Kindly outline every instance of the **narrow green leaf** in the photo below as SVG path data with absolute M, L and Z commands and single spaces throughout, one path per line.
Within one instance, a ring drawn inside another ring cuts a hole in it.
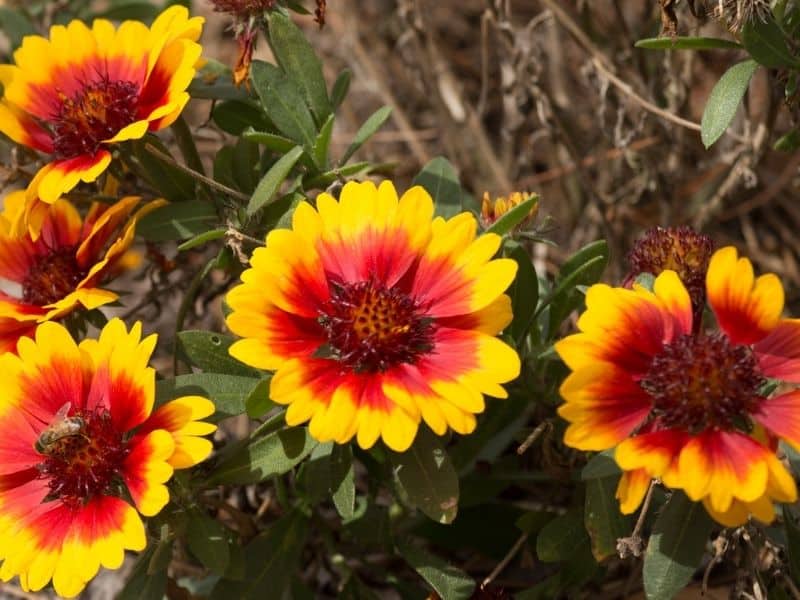
M 281 70 L 271 64 L 256 60 L 251 65 L 251 78 L 255 89 L 261 101 L 262 108 L 281 133 L 289 138 L 302 145 L 310 151 L 313 147 L 317 133 L 316 126 L 302 95 L 295 82 L 287 77 Z
M 406 561 L 433 589 L 443 600 L 457 600 L 470 598 L 475 588 L 475 582 L 467 574 L 440 558 L 407 541 L 402 541 L 397 544 L 397 550 Z
M 199 511 L 193 511 L 190 516 L 186 532 L 186 539 L 189 550 L 202 564 L 215 574 L 224 575 L 229 563 L 230 557 L 227 530 L 220 522 Z
M 742 44 L 756 62 L 770 68 L 790 67 L 796 69 L 800 67 L 800 61 L 790 51 L 785 35 L 774 19 L 770 17 L 766 22 L 756 18 L 749 20 L 744 24 L 741 34 Z
M 215 422 L 233 416 L 242 414 L 245 410 L 245 400 L 255 387 L 257 380 L 250 376 L 230 375 L 215 373 L 194 373 L 190 374 L 180 375 L 173 378 L 156 381 L 156 394 L 157 402 L 162 403 L 182 396 L 197 395 L 208 398 L 214 403 L 216 411 L 210 420 Z
M 289 588 L 295 573 L 299 567 L 299 560 L 308 534 L 309 522 L 299 511 L 295 511 L 271 524 L 267 530 L 252 540 L 245 548 L 246 561 L 244 578 L 240 581 L 220 580 L 211 593 L 211 600 L 262 600 L 266 598 L 282 598 Z
M 344 69 L 339 75 L 334 83 L 331 93 L 331 103 L 334 110 L 340 106 L 348 93 L 352 77 L 352 72 L 348 69 Z
M 643 574 L 645 591 L 649 600 L 669 600 L 688 583 L 700 564 L 713 524 L 702 504 L 693 502 L 681 491 L 675 491 L 656 521 L 648 545 L 644 560 Z
M 342 178 L 365 175 L 378 171 L 380 165 L 374 165 L 368 162 L 358 162 L 338 168 L 336 168 L 308 179 L 305 183 L 304 189 L 325 188 L 333 182 Z
M 609 557 L 617 555 L 616 544 L 618 539 L 628 534 L 631 529 L 631 518 L 621 514 L 616 496 L 616 489 L 620 478 L 619 474 L 608 477 L 589 479 L 586 484 L 586 491 L 584 521 L 585 526 L 591 540 L 591 549 L 595 560 L 599 562 Z
M 318 442 L 312 438 L 305 427 L 295 427 L 279 431 L 252 441 L 217 466 L 209 478 L 210 484 L 240 484 L 255 483 L 288 472 L 305 458 L 311 452 Z
M 285 154 L 297 146 L 296 142 L 288 138 L 275 134 L 256 130 L 251 127 L 246 129 L 242 133 L 242 137 L 250 141 L 263 145 L 270 150 L 281 154 Z
M 210 227 L 214 225 L 218 219 L 216 208 L 212 203 L 200 200 L 191 200 L 187 201 L 171 203 L 161 207 L 147 214 L 138 221 L 136 233 L 148 241 L 161 241 L 187 239 L 208 233 Z
M 252 194 L 259 180 L 261 169 L 260 149 L 257 144 L 243 138 L 237 139 L 233 149 L 232 174 L 237 184 L 236 188 L 247 194 Z
M 371 115 L 358 130 L 352 142 L 338 163 L 341 165 L 345 164 L 350 158 L 371 136 L 375 134 L 391 115 L 392 108 L 388 106 L 384 106 Z
M 463 193 L 459 179 L 455 169 L 451 163 L 443 157 L 436 157 L 429 162 L 413 180 L 413 185 L 420 185 L 426 189 L 435 202 L 437 215 L 448 217 L 453 216 L 462 210 L 462 199 Z
M 614 459 L 614 450 L 610 449 L 599 453 L 591 458 L 581 472 L 581 479 L 585 481 L 593 479 L 610 477 L 623 473 Z
M 538 303 L 539 292 L 538 287 L 538 276 L 535 270 L 530 256 L 523 246 L 513 241 L 506 241 L 506 252 L 508 257 L 514 259 L 518 266 L 517 275 L 509 291 L 512 302 L 513 319 L 510 328 L 513 339 L 522 342 L 529 331 L 533 323 Z
M 331 104 L 327 94 L 327 88 L 323 74 L 321 62 L 301 30 L 289 19 L 288 15 L 279 11 L 271 11 L 267 14 L 268 26 L 268 40 L 278 63 L 291 80 L 296 81 L 301 89 L 306 102 L 315 116 L 318 124 L 324 123 L 332 112 Z
M 441 523 L 450 523 L 455 519 L 458 508 L 459 484 L 456 472 L 446 451 L 437 436 L 424 427 L 420 427 L 416 438 L 409 449 L 403 453 L 390 452 L 389 457 L 396 486 L 402 498 L 410 505 L 419 509 L 430 518 Z
M 227 228 L 220 228 L 218 229 L 214 229 L 201 233 L 177 246 L 177 251 L 185 251 L 202 245 L 208 242 L 223 238 L 227 232 Z
M 529 216 L 534 207 L 539 201 L 539 196 L 535 194 L 528 199 L 513 208 L 503 215 L 487 229 L 487 233 L 493 233 L 499 235 L 504 235 L 521 223 Z
M 238 361 L 229 354 L 229 348 L 236 341 L 233 337 L 202 330 L 188 330 L 179 332 L 177 336 L 180 348 L 193 365 L 207 372 L 262 378 L 263 373 Z
M 296 146 L 276 162 L 262 178 L 255 190 L 246 209 L 248 216 L 251 216 L 270 203 L 282 184 L 286 179 L 303 152 L 303 147 Z
M 565 561 L 576 552 L 579 547 L 589 547 L 590 541 L 584 525 L 583 511 L 571 509 L 566 514 L 556 517 L 541 529 L 536 540 L 536 552 L 539 559 L 544 562 L 554 562 Z
M 353 518 L 355 511 L 355 483 L 352 448 L 349 444 L 336 444 L 333 449 L 330 460 L 332 500 L 339 514 L 345 522 Z
M 701 121 L 701 138 L 704 145 L 707 149 L 721 137 L 732 121 L 754 73 L 759 64 L 753 60 L 748 60 L 737 64 L 727 70 L 713 88 L 706 104 Z
M 784 507 L 783 513 L 784 515 L 784 524 L 786 537 L 789 572 L 794 581 L 800 581 L 800 524 L 797 517 L 789 507 Z
M 671 37 L 650 38 L 639 40 L 635 43 L 635 47 L 644 49 L 663 50 L 695 50 L 718 49 L 732 49 L 741 48 L 740 44 L 732 40 L 704 37 L 691 37 L 677 36 L 673 38 Z
M 304 462 L 299 477 L 306 491 L 308 499 L 311 504 L 318 504 L 331 496 L 331 455 L 335 446 L 333 441 L 318 444 L 311 452 L 308 460 Z
M 334 116 L 332 113 L 321 128 L 314 145 L 313 151 L 314 159 L 316 165 L 320 171 L 324 170 L 328 168 L 328 155 L 334 123 Z
M 782 136 L 774 143 L 773 148 L 776 150 L 784 152 L 793 152 L 799 148 L 800 148 L 800 130 L 796 129 L 793 129 Z

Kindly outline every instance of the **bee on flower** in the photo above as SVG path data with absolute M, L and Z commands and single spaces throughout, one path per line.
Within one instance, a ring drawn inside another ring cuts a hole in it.
M 270 386 L 271 400 L 288 406 L 285 421 L 292 426 L 309 421 L 309 433 L 318 440 L 345 443 L 355 437 L 360 447 L 369 449 L 380 438 L 391 449 L 402 453 L 412 444 L 422 420 L 439 436 L 450 429 L 463 435 L 472 432 L 485 405 L 484 395 L 503 398 L 508 395 L 502 385 L 518 377 L 521 361 L 514 350 L 496 337 L 512 320 L 511 299 L 503 293 L 515 278 L 516 261 L 495 257 L 502 238 L 491 233 L 478 237 L 475 216 L 465 212 L 448 220 L 433 217 L 433 200 L 422 187 L 413 187 L 399 198 L 392 183 L 384 180 L 378 188 L 371 182 L 345 184 L 338 201 L 324 192 L 316 198 L 316 208 L 302 202 L 293 213 L 292 229 L 277 229 L 268 234 L 265 247 L 256 249 L 240 283 L 226 297 L 232 310 L 226 325 L 242 338 L 228 350 L 235 358 L 256 368 L 275 370 Z
M 768 380 L 800 384 L 800 321 L 782 317 L 784 294 L 781 282 L 773 273 L 755 277 L 751 263 L 730 246 L 716 251 L 711 257 L 705 277 L 705 295 L 716 322 L 715 327 L 696 326 L 691 295 L 676 271 L 667 268 L 656 277 L 652 291 L 634 283 L 633 290 L 596 284 L 587 291 L 586 310 L 577 321 L 580 332 L 555 343 L 556 350 L 571 371 L 559 390 L 565 402 L 557 412 L 569 422 L 564 443 L 576 449 L 598 451 L 615 448 L 615 460 L 624 472 L 617 491 L 623 513 L 637 510 L 652 479 L 657 478 L 670 488 L 683 490 L 691 500 L 702 502 L 709 514 L 724 526 L 742 525 L 751 516 L 767 524 L 774 519 L 774 502 L 793 502 L 798 498 L 795 481 L 775 453 L 780 439 L 800 449 L 800 392 L 793 390 L 769 396 Z
M 139 21 L 125 21 L 116 29 L 108 20 L 96 19 L 90 28 L 79 20 L 51 27 L 48 38 L 34 35 L 26 36 L 14 55 L 14 64 L 0 65 L 0 79 L 5 91 L 0 103 L 0 131 L 16 142 L 48 155 L 50 160 L 36 174 L 28 188 L 28 202 L 40 201 L 51 204 L 82 181 L 93 182 L 106 170 L 111 161 L 113 145 L 124 141 L 142 138 L 147 132 L 161 130 L 176 121 L 189 99 L 187 88 L 194 75 L 201 48 L 197 41 L 202 29 L 203 17 L 189 18 L 187 8 L 176 5 L 164 11 L 149 28 Z
M 175 469 L 189 468 L 208 457 L 213 445 L 205 437 L 217 428 L 201 420 L 214 412 L 214 405 L 206 398 L 192 395 L 176 399 L 153 410 L 155 391 L 155 371 L 147 365 L 156 342 L 155 334 L 143 339 L 140 322 L 128 330 L 120 319 L 112 319 L 96 338 L 76 343 L 62 325 L 50 321 L 39 326 L 34 337 L 21 337 L 16 352 L 0 355 L 0 425 L 5 433 L 0 439 L 0 579 L 7 582 L 17 575 L 24 591 L 38 591 L 50 582 L 61 597 L 73 597 L 80 593 L 101 567 L 116 569 L 122 565 L 125 550 L 141 551 L 147 545 L 142 517 L 157 515 L 170 499 L 166 484 Z

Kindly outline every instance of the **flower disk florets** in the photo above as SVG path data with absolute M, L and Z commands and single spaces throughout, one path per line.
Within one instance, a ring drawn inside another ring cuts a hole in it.
M 97 82 L 87 83 L 71 97 L 61 94 L 61 104 L 59 110 L 52 116 L 53 143 L 56 157 L 64 159 L 87 154 L 94 154 L 101 146 L 103 142 L 113 137 L 122 129 L 135 121 L 139 91 L 139 87 L 136 83 L 128 81 L 114 81 L 104 76 Z
M 331 298 L 321 311 L 319 321 L 327 335 L 329 345 L 335 359 L 356 372 L 376 373 L 383 372 L 398 364 L 414 364 L 420 356 L 433 350 L 434 325 L 431 318 L 426 317 L 420 306 L 409 296 L 396 288 L 386 288 L 373 280 L 355 283 L 332 283 Z
M 75 428 L 63 436 L 41 445 L 42 461 L 37 467 L 41 478 L 46 479 L 50 490 L 49 500 L 59 499 L 65 505 L 77 508 L 98 495 L 113 495 L 113 483 L 121 484 L 124 462 L 130 451 L 121 434 L 114 426 L 109 411 L 105 409 L 97 409 L 93 411 L 79 411 L 68 418 Z
M 724 334 L 716 332 L 706 335 L 682 335 L 671 344 L 665 345 L 662 352 L 654 357 L 647 373 L 640 383 L 653 400 L 653 414 L 663 426 L 680 428 L 696 433 L 709 428 L 732 430 L 749 424 L 749 415 L 756 410 L 760 401 L 758 390 L 765 382 L 750 346 L 732 344 Z
M 44 306 L 62 299 L 75 290 L 86 274 L 85 270 L 81 268 L 76 259 L 74 246 L 55 249 L 38 261 L 31 264 L 26 277 L 22 285 L 22 297 L 25 302 L 39 306 Z

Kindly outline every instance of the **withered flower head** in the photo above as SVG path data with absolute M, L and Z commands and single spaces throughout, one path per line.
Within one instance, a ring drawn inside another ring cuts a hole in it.
M 525 192 L 513 192 L 507 196 L 497 197 L 492 202 L 489 192 L 485 192 L 483 196 L 481 210 L 481 219 L 483 227 L 489 227 L 504 215 L 517 206 L 530 199 L 536 196 L 536 194 Z M 538 211 L 538 202 L 535 202 L 532 206 L 528 215 L 519 226 L 521 226 L 529 222 L 534 219 Z
M 239 46 L 239 51 L 236 63 L 233 70 L 233 78 L 237 86 L 247 79 L 258 32 L 258 19 L 266 11 L 275 8 L 276 0 L 211 0 L 215 11 L 229 13 L 234 19 L 233 27 L 234 34 Z
M 719 20 L 724 21 L 730 30 L 738 33 L 746 23 L 752 23 L 757 20 L 763 22 L 767 21 L 771 14 L 771 9 L 769 0 L 717 0 L 716 5 L 712 10 L 713 16 Z
M 628 288 L 639 274 L 649 273 L 656 277 L 665 270 L 674 270 L 689 292 L 696 315 L 701 314 L 705 301 L 705 279 L 709 261 L 714 249 L 714 243 L 708 236 L 701 234 L 686 226 L 669 228 L 655 227 L 648 230 L 643 237 L 637 240 L 627 258 L 630 270 L 624 284 Z

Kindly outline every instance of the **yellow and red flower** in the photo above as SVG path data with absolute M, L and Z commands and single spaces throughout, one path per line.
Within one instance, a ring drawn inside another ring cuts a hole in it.
M 226 296 L 233 311 L 226 320 L 230 329 L 244 338 L 230 347 L 232 356 L 257 368 L 277 371 L 271 380 L 270 395 L 275 402 L 287 405 L 286 420 L 290 426 L 309 421 L 309 433 L 318 440 L 345 443 L 355 436 L 361 448 L 370 448 L 380 437 L 393 451 L 405 451 L 413 441 L 421 419 L 439 436 L 449 428 L 464 435 L 476 428 L 475 414 L 484 411 L 484 395 L 507 397 L 502 385 L 519 376 L 520 359 L 514 350 L 495 337 L 512 319 L 510 298 L 503 293 L 516 275 L 516 263 L 509 259 L 493 259 L 502 239 L 496 235 L 476 236 L 477 220 L 467 212 L 446 220 L 433 217 L 433 201 L 421 186 L 412 188 L 399 199 L 393 185 L 386 180 L 377 188 L 372 182 L 345 184 L 339 202 L 326 193 L 317 197 L 316 209 L 304 202 L 295 210 L 292 228 L 270 231 L 264 248 L 256 249 L 239 285 Z
M 142 339 L 139 322 L 128 331 L 120 319 L 111 320 L 96 339 L 86 339 L 77 345 L 62 325 L 48 321 L 37 328 L 35 338 L 21 337 L 16 353 L 5 353 L 0 359 L 0 469 L 0 579 L 7 581 L 18 575 L 23 589 L 37 591 L 51 581 L 57 593 L 67 598 L 77 595 L 96 574 L 100 566 L 114 570 L 122 564 L 125 550 L 142 550 L 147 543 L 141 515 L 153 516 L 170 501 L 166 484 L 175 469 L 191 466 L 205 459 L 213 449 L 210 441 L 199 437 L 213 432 L 216 426 L 196 420 L 212 414 L 215 406 L 203 397 L 185 397 L 164 405 L 152 414 L 156 372 L 147 365 L 156 342 L 155 334 Z
M 567 445 L 584 450 L 603 450 L 616 447 L 615 458 L 624 473 L 617 492 L 624 513 L 636 511 L 653 477 L 672 488 L 681 489 L 694 501 L 701 501 L 716 521 L 729 526 L 742 524 L 750 515 L 766 523 L 774 518 L 773 502 L 794 502 L 798 496 L 795 482 L 774 452 L 780 439 L 800 449 L 800 391 L 790 391 L 766 398 L 767 379 L 800 384 L 800 320 L 781 318 L 785 296 L 780 281 L 772 273 L 755 278 L 750 260 L 739 258 L 734 247 L 725 247 L 712 255 L 706 277 L 706 295 L 718 326 L 713 330 L 693 329 L 693 310 L 689 293 L 675 271 L 666 270 L 657 277 L 652 292 L 634 284 L 634 289 L 614 288 L 601 284 L 590 287 L 586 299 L 587 308 L 578 321 L 579 332 L 558 342 L 555 348 L 572 372 L 559 390 L 565 401 L 558 413 L 570 423 L 564 436 Z
M 165 10 L 149 28 L 138 21 L 124 21 L 117 30 L 108 20 L 96 19 L 90 29 L 79 20 L 51 27 L 49 38 L 27 35 L 14 55 L 15 65 L 0 65 L 0 82 L 4 87 L 4 95 L 0 103 L 0 131 L 19 143 L 51 155 L 51 161 L 38 171 L 28 189 L 28 198 L 51 203 L 70 190 L 80 181 L 92 182 L 107 168 L 111 160 L 110 144 L 144 137 L 146 132 L 159 130 L 173 123 L 189 99 L 187 88 L 194 75 L 201 48 L 196 42 L 201 33 L 203 17 L 189 18 L 187 8 L 176 5 Z
M 137 262 L 137 254 L 128 251 L 134 237 L 136 222 L 142 215 L 164 204 L 162 200 L 150 202 L 131 215 L 140 199 L 126 196 L 113 205 L 94 203 L 83 221 L 73 205 L 62 198 L 51 204 L 40 203 L 33 215 L 41 232 L 35 242 L 28 229 L 17 235 L 15 229 L 25 210 L 25 191 L 17 191 L 7 195 L 0 219 L 0 278 L 16 283 L 20 289 L 19 297 L 0 292 L 0 352 L 13 350 L 19 337 L 32 334 L 37 324 L 62 317 L 79 308 L 93 309 L 116 300 L 117 294 L 99 287 L 104 282 Z

